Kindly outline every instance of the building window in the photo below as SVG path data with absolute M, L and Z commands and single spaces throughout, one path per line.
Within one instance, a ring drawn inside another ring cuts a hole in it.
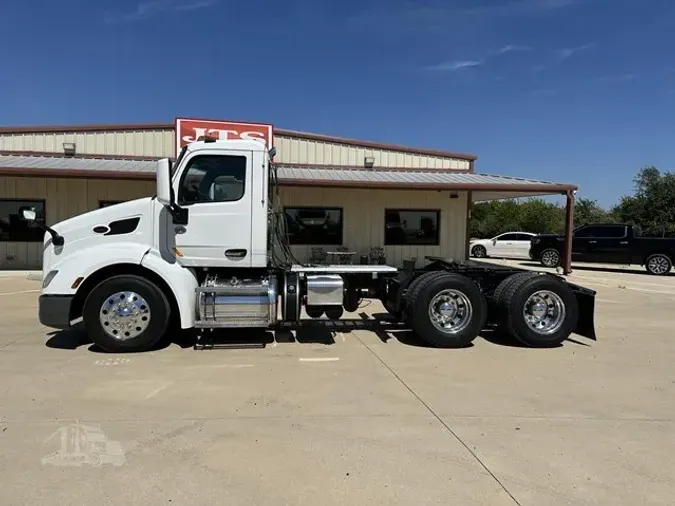
M 25 207 L 34 208 L 37 214 L 37 219 L 44 222 L 45 218 L 45 201 L 4 199 L 0 199 L 0 241 L 5 242 L 9 241 L 24 242 L 42 242 L 44 237 L 44 230 L 31 225 L 20 217 L 20 210 Z
M 119 204 L 125 202 L 125 201 L 102 200 L 101 200 L 99 202 L 99 208 L 102 208 L 107 207 L 113 205 Z
M 179 203 L 185 204 L 219 202 L 231 202 L 240 200 L 244 194 L 247 158 L 243 156 L 201 155 L 191 159 L 182 177 L 179 193 Z
M 290 244 L 299 245 L 341 245 L 343 238 L 343 211 L 339 208 L 330 208 L 286 207 L 285 211 L 287 231 Z
M 436 210 L 419 210 L 385 209 L 385 245 L 439 245 L 439 233 L 440 211 Z

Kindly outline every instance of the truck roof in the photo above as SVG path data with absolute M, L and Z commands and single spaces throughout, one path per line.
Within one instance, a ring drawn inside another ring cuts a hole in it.
M 267 147 L 264 140 L 250 139 L 229 139 L 225 140 L 218 139 L 214 140 L 200 140 L 192 142 L 188 145 L 188 151 L 192 152 L 206 149 L 211 150 L 215 149 L 251 151 L 266 151 Z

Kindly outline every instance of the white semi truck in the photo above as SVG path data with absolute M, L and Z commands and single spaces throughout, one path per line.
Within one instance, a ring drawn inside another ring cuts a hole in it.
M 285 215 L 279 204 L 274 154 L 262 141 L 201 139 L 184 146 L 174 164 L 168 158 L 157 162 L 156 195 L 88 212 L 49 227 L 37 221 L 34 210 L 24 207 L 22 217 L 45 230 L 42 290 L 39 300 L 39 321 L 46 326 L 65 330 L 81 318 L 93 343 L 110 352 L 144 351 L 153 347 L 173 329 L 266 328 L 299 322 L 303 306 L 309 318 L 341 319 L 344 310 L 355 312 L 363 298 L 379 299 L 390 313 L 407 324 L 425 341 L 439 347 L 465 347 L 489 326 L 501 328 L 529 347 L 556 347 L 573 332 L 595 341 L 594 316 L 595 291 L 569 283 L 559 276 L 470 262 L 430 258 L 422 269 L 409 260 L 400 268 L 384 265 L 309 265 L 296 261 L 287 240 Z

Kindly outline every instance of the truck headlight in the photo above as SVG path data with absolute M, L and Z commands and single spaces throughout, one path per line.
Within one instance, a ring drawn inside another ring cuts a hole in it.
M 538 238 L 533 238 L 531 242 L 534 245 L 538 244 L 540 241 L 540 239 Z
M 45 277 L 43 281 L 42 287 L 43 289 L 47 288 L 47 287 L 58 273 L 58 270 L 51 270 Z

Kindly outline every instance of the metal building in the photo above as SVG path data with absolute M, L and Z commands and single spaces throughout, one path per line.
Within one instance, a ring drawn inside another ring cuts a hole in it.
M 417 258 L 420 263 L 429 255 L 466 259 L 468 242 L 468 224 L 471 202 L 518 196 L 566 193 L 571 200 L 576 186 L 474 173 L 476 155 L 382 144 L 272 128 L 268 125 L 200 120 L 178 120 L 173 124 L 108 125 L 62 127 L 0 127 L 0 269 L 40 268 L 43 233 L 27 227 L 18 217 L 18 209 L 25 205 L 35 206 L 48 225 L 103 206 L 154 194 L 155 160 L 175 156 L 178 147 L 204 133 L 226 137 L 262 137 L 276 147 L 282 201 L 289 219 L 300 226 L 318 217 L 325 222 L 327 232 L 291 230 L 290 241 L 298 259 L 305 261 L 320 253 L 333 254 L 346 250 L 352 262 L 383 253 L 388 264 L 399 265 L 404 259 Z

